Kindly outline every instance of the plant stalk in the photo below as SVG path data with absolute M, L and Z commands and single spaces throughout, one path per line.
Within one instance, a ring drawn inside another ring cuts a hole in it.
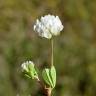
M 45 85 L 44 84 L 39 78 L 36 78 L 37 82 L 40 84 L 44 94 L 46 95 L 44 96 L 51 96 L 51 94 L 52 88 L 50 87 L 48 87 Z
M 53 46 L 54 48 L 54 42 L 52 37 L 51 42 L 51 66 L 49 67 L 53 66 L 54 62 L 54 54 L 53 56 L 54 51 Z
M 50 87 L 46 89 L 46 96 L 51 96 L 51 91 L 52 91 L 51 87 Z

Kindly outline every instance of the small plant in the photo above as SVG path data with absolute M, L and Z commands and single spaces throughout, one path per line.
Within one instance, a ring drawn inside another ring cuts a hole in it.
M 54 48 L 53 43 L 53 37 L 59 35 L 60 33 L 63 29 L 64 28 L 58 16 L 48 15 L 45 16 L 40 18 L 42 19 L 38 20 L 37 18 L 36 23 L 34 26 L 34 30 L 38 33 L 39 36 L 44 37 L 50 40 L 51 42 L 51 51 L 52 49 L 51 54 L 51 63 L 49 67 L 50 68 L 44 68 L 42 71 L 42 76 L 43 80 L 42 82 L 38 75 L 38 73 L 35 67 L 36 67 L 32 61 L 28 61 L 24 62 L 21 66 L 22 67 L 22 71 L 24 74 L 26 76 L 31 79 L 33 79 L 40 83 L 44 92 L 46 95 L 47 96 L 51 96 L 52 91 L 56 84 L 56 71 L 53 60 L 54 60 L 53 57 L 53 46 Z

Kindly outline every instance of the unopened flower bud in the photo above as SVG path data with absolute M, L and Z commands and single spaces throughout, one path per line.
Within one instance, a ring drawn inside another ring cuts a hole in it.
M 22 71 L 23 73 L 24 71 L 24 74 L 28 77 L 33 79 L 37 79 L 38 77 L 38 75 L 33 62 L 31 61 L 27 61 L 25 62 L 21 65 Z

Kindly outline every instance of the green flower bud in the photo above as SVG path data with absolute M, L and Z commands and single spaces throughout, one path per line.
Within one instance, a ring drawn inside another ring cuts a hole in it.
M 31 61 L 27 61 L 25 62 L 21 65 L 22 71 L 26 77 L 27 76 L 28 78 L 37 79 L 38 79 L 38 75 L 33 62 Z
M 56 84 L 56 70 L 54 66 L 50 67 L 52 68 L 46 68 L 42 71 L 42 75 L 44 80 L 46 84 L 50 86 L 52 88 L 54 88 Z

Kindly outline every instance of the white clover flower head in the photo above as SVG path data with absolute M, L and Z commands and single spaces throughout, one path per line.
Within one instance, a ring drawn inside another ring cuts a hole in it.
M 38 74 L 36 70 L 33 62 L 31 61 L 27 61 L 25 62 L 21 65 L 22 71 L 23 73 L 24 71 L 25 76 L 29 77 L 27 78 L 38 79 Z
M 58 16 L 50 15 L 45 15 L 43 18 L 42 16 L 40 20 L 38 20 L 37 18 L 36 23 L 34 26 L 34 30 L 40 35 L 38 36 L 44 37 L 48 39 L 50 39 L 54 36 L 56 36 L 60 34 L 60 31 L 62 31 L 64 27 L 61 22 Z
M 30 65 L 34 67 L 34 63 L 31 61 L 27 61 L 23 63 L 22 62 L 21 69 L 22 67 L 22 71 L 24 71 L 28 72 L 29 71 L 29 67 Z

